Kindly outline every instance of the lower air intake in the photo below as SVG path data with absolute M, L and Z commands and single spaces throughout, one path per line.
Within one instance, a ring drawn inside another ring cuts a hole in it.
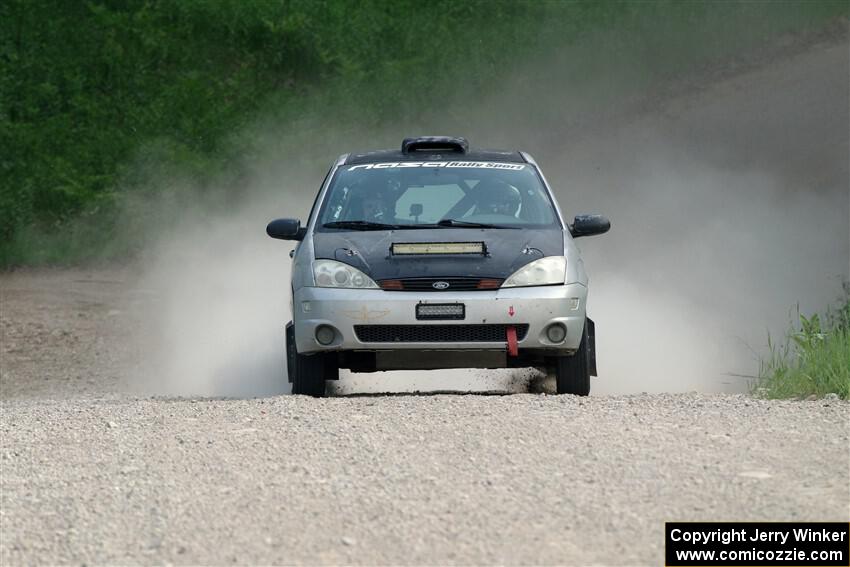
M 456 324 L 452 325 L 355 325 L 354 330 L 358 340 L 364 343 L 378 343 L 413 342 L 436 343 L 473 342 L 506 342 L 506 327 L 511 326 L 516 328 L 518 341 L 523 341 L 528 331 L 528 324 L 507 325 L 501 324 L 480 324 L 468 325 Z

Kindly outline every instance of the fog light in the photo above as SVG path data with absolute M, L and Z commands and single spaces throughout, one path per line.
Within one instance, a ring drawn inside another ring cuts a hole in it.
M 556 323 L 549 326 L 546 331 L 547 338 L 553 343 L 560 343 L 564 341 L 566 334 L 566 329 L 561 323 Z
M 327 325 L 320 325 L 315 332 L 316 339 L 320 344 L 325 346 L 330 345 L 334 341 L 335 335 L 335 330 L 331 327 Z

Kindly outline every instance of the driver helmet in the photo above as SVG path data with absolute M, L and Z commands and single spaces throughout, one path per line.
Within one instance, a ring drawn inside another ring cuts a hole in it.
M 511 216 L 515 216 L 520 207 L 521 201 L 521 196 L 519 190 L 505 182 L 497 180 L 491 180 L 486 182 L 482 181 L 477 187 L 478 199 L 476 206 L 477 214 L 495 214 Z
M 389 208 L 386 197 L 383 192 L 371 188 L 361 192 L 359 196 L 360 212 L 360 216 L 359 220 L 374 222 L 387 222 Z

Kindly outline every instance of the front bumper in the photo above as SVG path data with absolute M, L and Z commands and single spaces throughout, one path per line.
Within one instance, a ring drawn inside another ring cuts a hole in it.
M 528 331 L 518 343 L 520 351 L 535 351 L 553 355 L 571 354 L 578 348 L 584 328 L 587 287 L 576 283 L 565 285 L 499 289 L 490 291 L 446 292 L 416 292 L 303 287 L 296 291 L 293 300 L 293 314 L 296 348 L 302 354 L 326 351 L 425 351 L 429 350 L 506 351 L 506 337 L 497 341 L 407 342 L 361 342 L 353 327 L 364 325 L 528 325 Z M 466 317 L 462 320 L 417 320 L 415 307 L 421 303 L 463 303 Z M 552 343 L 546 336 L 546 328 L 553 323 L 562 323 L 567 329 L 566 338 L 559 344 Z M 321 345 L 316 338 L 316 328 L 326 324 L 335 330 L 334 340 L 328 345 Z

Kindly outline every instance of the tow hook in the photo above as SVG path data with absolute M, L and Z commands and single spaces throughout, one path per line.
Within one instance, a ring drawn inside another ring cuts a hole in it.
M 507 326 L 506 329 L 507 351 L 509 356 L 514 357 L 518 357 L 518 345 L 516 329 L 514 326 Z

